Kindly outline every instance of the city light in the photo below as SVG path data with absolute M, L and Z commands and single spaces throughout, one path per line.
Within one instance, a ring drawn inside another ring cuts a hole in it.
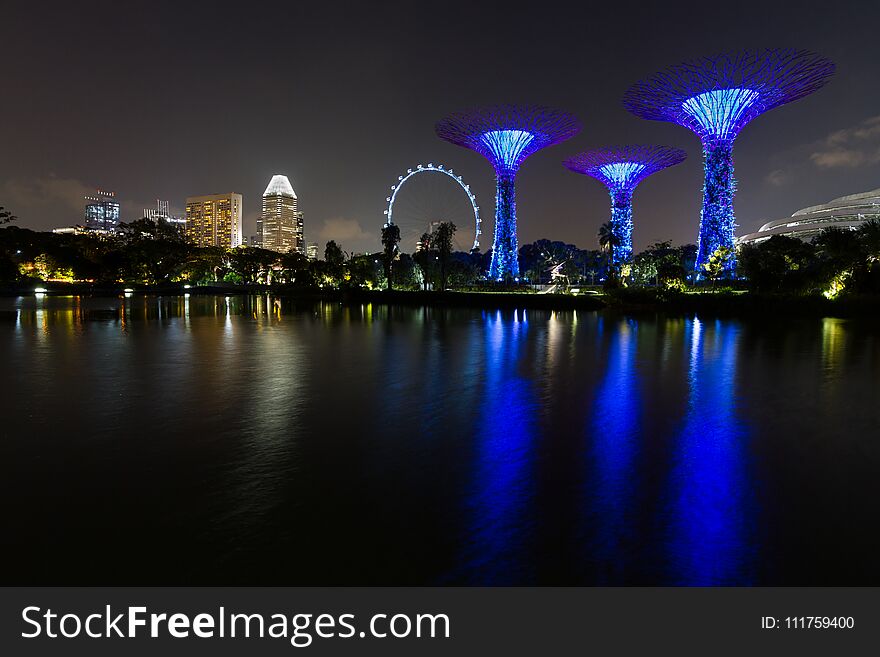
M 489 276 L 493 280 L 518 280 L 519 274 L 515 187 L 515 177 L 524 160 L 537 151 L 571 138 L 580 131 L 580 125 L 574 117 L 562 111 L 540 106 L 499 105 L 455 113 L 437 123 L 435 132 L 442 139 L 477 152 L 491 162 L 496 174 L 496 197 L 495 230 Z
M 705 170 L 696 270 L 700 273 L 712 254 L 719 248 L 734 249 L 735 214 L 733 204 L 736 188 L 734 175 L 733 142 L 746 124 L 766 111 L 804 97 L 822 87 L 835 72 L 835 63 L 812 52 L 792 49 L 767 49 L 718 55 L 675 65 L 633 85 L 625 94 L 623 103 L 628 110 L 645 119 L 672 122 L 688 128 L 700 137 L 703 147 Z M 726 268 L 728 275 L 735 270 L 735 258 L 730 258 Z
M 704 92 L 686 100 L 682 104 L 682 110 L 693 118 L 701 129 L 699 133 L 702 137 L 717 140 L 732 140 L 738 134 L 744 114 L 758 98 L 758 92 L 748 89 L 734 88 Z
M 593 177 L 603 183 L 608 189 L 611 199 L 611 229 L 617 243 L 612 249 L 612 261 L 616 265 L 628 262 L 632 256 L 632 198 L 634 190 L 640 182 L 652 174 L 681 162 L 686 158 L 685 152 L 676 148 L 661 146 L 619 146 L 591 150 L 569 158 L 562 164 L 572 171 Z
M 481 140 L 499 167 L 508 170 L 515 170 L 524 158 L 523 154 L 526 148 L 534 139 L 534 134 L 523 130 L 496 130 L 486 132 L 481 136 Z
M 616 162 L 609 164 L 600 166 L 599 170 L 602 176 L 609 180 L 614 181 L 614 184 L 621 187 L 630 187 L 637 183 L 639 179 L 637 177 L 645 168 L 644 164 L 632 162 Z
M 452 169 L 446 169 L 443 164 L 437 165 L 430 163 L 426 166 L 418 165 L 416 170 L 408 169 L 406 175 L 398 176 L 399 184 L 393 190 L 392 195 L 385 198 L 389 206 L 382 212 L 387 218 L 385 225 L 392 224 L 394 207 L 398 194 L 404 183 L 414 176 L 423 173 L 434 172 L 446 175 L 458 184 L 467 195 L 474 213 L 475 227 L 474 239 L 471 250 L 480 248 L 479 238 L 481 234 L 481 221 L 479 208 L 475 195 L 470 191 L 470 186 L 463 181 L 462 177 L 454 174 Z

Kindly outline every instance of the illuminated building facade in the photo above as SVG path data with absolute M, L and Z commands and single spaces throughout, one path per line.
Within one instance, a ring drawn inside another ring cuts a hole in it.
M 242 195 L 235 193 L 228 193 L 190 197 L 186 198 L 186 223 L 185 232 L 187 239 L 197 246 L 204 247 L 236 248 L 242 244 Z
M 105 230 L 110 231 L 115 230 L 120 221 L 120 204 L 116 200 L 114 192 L 98 190 L 95 196 L 89 196 L 85 197 L 86 202 L 84 214 L 84 223 L 87 228 L 95 230 Z
M 495 230 L 489 276 L 493 280 L 518 280 L 519 274 L 517 229 L 515 194 L 515 178 L 525 159 L 539 150 L 571 138 L 580 131 L 580 125 L 574 117 L 562 111 L 540 106 L 499 105 L 455 113 L 437 123 L 436 132 L 439 137 L 454 144 L 473 150 L 489 160 L 495 170 L 496 178 L 496 199 Z
M 309 242 L 307 246 L 306 251 L 306 255 L 309 261 L 313 261 L 317 260 L 318 256 L 318 244 L 313 242 Z
M 880 188 L 872 191 L 840 197 L 825 204 L 809 207 L 799 210 L 789 217 L 766 222 L 755 232 L 746 234 L 737 238 L 737 244 L 753 244 L 763 242 L 776 234 L 805 240 L 809 240 L 817 236 L 826 228 L 837 228 L 854 230 L 869 220 L 880 220 Z
M 735 215 L 733 204 L 736 188 L 734 173 L 733 144 L 742 129 L 753 119 L 769 110 L 804 97 L 822 87 L 834 73 L 835 65 L 828 59 L 807 51 L 791 49 L 769 49 L 708 57 L 676 65 L 634 85 L 626 92 L 623 102 L 626 109 L 643 118 L 676 123 L 690 129 L 702 140 L 705 174 L 696 266 L 698 273 L 718 248 L 734 248 Z M 735 269 L 735 261 L 731 257 L 725 265 L 730 274 Z
M 563 164 L 572 171 L 593 177 L 603 183 L 608 189 L 611 199 L 611 231 L 618 241 L 612 252 L 613 264 L 621 264 L 629 261 L 632 255 L 632 233 L 633 229 L 632 208 L 632 198 L 635 189 L 642 180 L 661 170 L 680 163 L 686 159 L 686 153 L 680 149 L 662 146 L 624 146 L 596 149 L 568 158 Z
M 186 220 L 181 217 L 172 215 L 170 211 L 170 204 L 168 200 L 157 199 L 156 208 L 144 208 L 144 218 L 156 223 L 162 221 L 167 223 L 183 232 L 185 227 Z
M 287 176 L 274 174 L 262 196 L 262 210 L 257 222 L 257 237 L 262 248 L 282 253 L 295 252 L 305 255 L 305 244 L 303 238 L 303 214 L 298 211 L 298 199 Z

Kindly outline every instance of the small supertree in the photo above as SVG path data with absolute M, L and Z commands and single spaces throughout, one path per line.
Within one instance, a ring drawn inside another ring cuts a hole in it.
M 733 143 L 744 126 L 764 112 L 808 95 L 823 86 L 834 72 L 835 63 L 812 52 L 792 49 L 765 49 L 708 57 L 676 65 L 634 85 L 625 94 L 623 104 L 631 112 L 645 119 L 673 122 L 690 129 L 700 137 L 703 146 L 705 177 L 696 269 L 700 272 L 711 254 L 721 247 L 733 249 L 735 221 L 733 203 L 736 187 L 734 176 Z M 736 262 L 731 257 L 726 271 L 731 272 Z
M 442 139 L 477 152 L 489 160 L 496 172 L 496 199 L 495 230 L 489 276 L 496 280 L 518 278 L 519 272 L 515 196 L 515 177 L 524 160 L 542 148 L 562 142 L 578 133 L 581 126 L 574 117 L 562 111 L 540 106 L 499 105 L 455 113 L 437 123 L 436 132 Z
M 610 222 L 612 231 L 617 238 L 617 245 L 613 251 L 613 264 L 617 265 L 629 261 L 632 255 L 632 199 L 634 190 L 640 182 L 652 174 L 681 162 L 686 158 L 686 152 L 676 148 L 659 146 L 631 145 L 596 149 L 573 156 L 562 163 L 574 172 L 590 176 L 600 181 L 607 187 L 611 197 L 611 217 Z

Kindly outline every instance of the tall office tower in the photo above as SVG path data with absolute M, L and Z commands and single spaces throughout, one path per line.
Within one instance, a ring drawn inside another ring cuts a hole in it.
M 227 193 L 190 197 L 186 198 L 186 222 L 185 233 L 188 239 L 198 247 L 209 247 L 234 248 L 242 245 L 242 195 L 235 193 Z
M 318 244 L 313 242 L 309 242 L 307 246 L 306 251 L 306 255 L 308 260 L 313 261 L 317 260 L 318 254 Z
M 273 175 L 262 197 L 262 211 L 257 223 L 258 240 L 260 238 L 262 248 L 283 253 L 294 252 L 305 254 L 305 246 L 303 238 L 303 215 L 298 210 L 298 199 L 286 175 Z
M 91 229 L 108 230 L 113 230 L 118 226 L 120 218 L 120 204 L 115 199 L 115 192 L 97 190 L 96 196 L 88 196 L 84 199 L 89 202 L 85 205 L 84 222 L 86 227 Z
M 163 221 L 178 229 L 182 232 L 185 226 L 185 219 L 181 217 L 171 215 L 170 210 L 170 203 L 166 200 L 157 199 L 157 203 L 156 208 L 144 208 L 144 218 L 156 223 Z

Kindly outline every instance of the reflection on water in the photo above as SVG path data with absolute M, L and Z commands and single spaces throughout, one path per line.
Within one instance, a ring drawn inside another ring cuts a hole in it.
M 630 566 L 628 545 L 633 529 L 635 494 L 638 483 L 634 461 L 642 445 L 640 383 L 636 368 L 637 336 L 637 323 L 626 319 L 611 321 L 600 319 L 597 334 L 602 350 L 606 355 L 605 372 L 600 382 L 592 409 L 592 440 L 588 463 L 593 484 L 592 497 L 596 538 L 593 557 L 597 564 L 597 583 L 610 584 L 625 580 Z
M 469 524 L 466 565 L 471 571 L 469 579 L 482 584 L 511 584 L 531 580 L 527 540 L 530 535 L 527 526 L 531 502 L 534 498 L 532 465 L 534 458 L 533 447 L 536 404 L 528 381 L 519 370 L 528 337 L 528 323 L 524 313 L 506 317 L 499 312 L 485 314 L 484 384 L 479 403 L 479 419 L 473 434 L 476 440 L 476 461 L 468 506 Z
M 755 547 L 748 539 L 748 531 L 754 523 L 755 506 L 750 501 L 750 487 L 747 475 L 747 458 L 748 436 L 743 419 L 738 417 L 735 399 L 739 327 L 736 322 L 705 322 L 696 319 L 687 321 L 686 337 L 690 346 L 688 377 L 689 393 L 686 417 L 673 454 L 674 463 L 670 476 L 671 501 L 669 536 L 669 547 L 673 582 L 677 584 L 706 585 L 752 584 L 750 561 Z
M 879 584 L 876 476 L 880 463 L 880 357 L 874 320 L 717 320 L 708 318 L 393 307 L 295 301 L 269 296 L 132 296 L 0 299 L 0 356 L 4 364 L 0 458 L 4 522 L 2 548 L 20 567 L 6 572 L 7 583 L 521 584 Z

